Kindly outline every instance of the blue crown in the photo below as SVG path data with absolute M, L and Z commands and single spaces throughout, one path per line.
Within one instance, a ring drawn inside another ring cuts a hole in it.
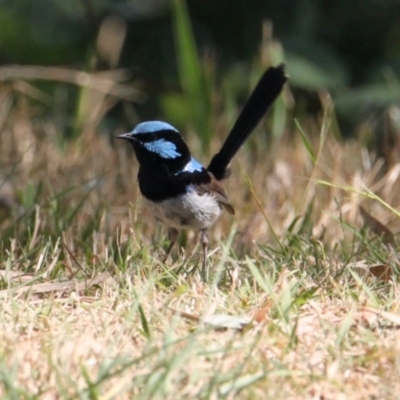
M 178 130 L 171 125 L 165 122 L 159 121 L 149 121 L 138 124 L 132 132 L 133 135 L 136 134 L 153 133 L 159 131 L 167 130 L 171 130 L 177 132 L 178 134 Z

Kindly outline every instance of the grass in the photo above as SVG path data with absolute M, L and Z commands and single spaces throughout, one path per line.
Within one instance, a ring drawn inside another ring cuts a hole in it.
M 180 249 L 165 266 L 158 262 L 165 246 L 164 234 L 142 207 L 135 178 L 138 165 L 127 148 L 86 126 L 78 140 L 69 141 L 58 138 L 56 120 L 51 117 L 33 118 L 27 97 L 10 90 L 3 94 L 9 107 L 0 132 L 1 196 L 7 201 L 1 221 L 0 290 L 0 392 L 3 399 L 43 399 L 252 398 L 353 398 L 395 398 L 399 390 L 400 351 L 398 330 L 400 323 L 397 243 L 393 234 L 388 242 L 374 233 L 373 217 L 394 232 L 398 231 L 398 217 L 388 205 L 398 210 L 399 192 L 390 189 L 399 182 L 394 165 L 385 174 L 359 142 L 342 142 L 331 133 L 327 118 L 320 124 L 312 120 L 303 122 L 301 133 L 296 129 L 267 144 L 263 135 L 265 128 L 259 128 L 234 163 L 232 177 L 224 184 L 237 211 L 235 219 L 225 215 L 212 230 L 208 282 L 202 282 L 197 268 L 201 258 L 194 232 L 182 236 Z M 215 149 L 221 139 L 217 134 L 210 146 Z M 364 206 L 364 224 L 358 205 Z M 197 142 L 188 138 L 189 144 L 196 148 Z M 322 128 L 323 140 L 318 138 Z
M 136 182 L 137 163 L 128 147 L 113 140 L 111 135 L 127 128 L 119 125 L 114 130 L 102 124 L 106 112 L 120 100 L 133 124 L 138 121 L 128 100 L 143 101 L 144 93 L 125 84 L 126 71 L 111 71 L 98 74 L 56 68 L 0 67 L 0 80 L 13 80 L 0 86 L 0 377 L 0 397 L 6 399 L 147 399 L 151 398 L 330 399 L 395 399 L 400 391 L 400 341 L 399 261 L 397 239 L 400 198 L 397 189 L 400 171 L 396 162 L 396 145 L 387 149 L 386 165 L 368 152 L 361 142 L 342 142 L 329 96 L 321 94 L 322 115 L 320 119 L 306 115 L 292 115 L 291 96 L 288 90 L 233 162 L 231 177 L 224 184 L 237 213 L 234 218 L 225 214 L 210 232 L 209 278 L 204 283 L 198 274 L 201 256 L 195 232 L 186 232 L 180 236 L 180 245 L 165 266 L 159 261 L 167 244 L 164 230 L 155 224 L 143 206 Z M 174 5 L 175 31 L 183 96 L 165 95 L 161 102 L 170 122 L 188 126 L 187 142 L 195 155 L 205 163 L 218 148 L 238 112 L 234 87 L 242 80 L 228 74 L 222 81 L 223 91 L 213 87 L 216 74 L 212 56 L 201 66 L 183 2 L 177 0 Z M 277 63 L 283 56 L 282 47 L 271 39 L 270 25 L 264 25 L 263 62 L 256 64 L 248 81 L 254 81 L 269 59 Z M 29 83 L 29 79 L 62 82 L 55 85 L 54 93 Z M 77 101 L 71 101 L 71 88 L 64 83 L 78 85 Z M 75 116 L 71 116 L 66 105 L 76 103 Z M 201 97 L 201 110 L 194 109 Z M 366 133 L 374 127 L 363 124 Z M 210 134 L 200 138 L 193 132 Z

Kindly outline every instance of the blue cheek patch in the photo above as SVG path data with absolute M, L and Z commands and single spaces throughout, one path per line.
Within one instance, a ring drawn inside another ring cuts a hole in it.
M 176 151 L 177 148 L 175 144 L 164 139 L 159 139 L 152 142 L 143 143 L 143 146 L 149 151 L 158 155 L 162 158 L 167 159 L 174 159 L 182 155 L 180 153 Z

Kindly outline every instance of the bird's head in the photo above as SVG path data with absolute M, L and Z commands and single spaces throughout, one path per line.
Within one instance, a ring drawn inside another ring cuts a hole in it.
M 115 138 L 127 140 L 132 144 L 137 158 L 141 166 L 153 166 L 158 164 L 168 166 L 171 172 L 175 172 L 186 165 L 190 160 L 191 156 L 188 148 L 178 130 L 169 124 L 161 121 L 149 121 L 138 124 L 134 130 L 129 133 L 118 135 Z

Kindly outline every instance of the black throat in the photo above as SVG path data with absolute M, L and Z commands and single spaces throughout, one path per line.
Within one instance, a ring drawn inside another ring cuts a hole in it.
M 140 190 L 143 196 L 148 199 L 155 202 L 160 202 L 186 193 L 188 185 L 199 185 L 206 184 L 211 182 L 211 178 L 208 172 L 204 168 L 202 171 L 186 172 L 180 172 L 176 174 L 171 174 L 167 168 L 163 168 L 159 165 L 153 165 L 152 167 L 148 166 L 140 166 L 138 175 L 138 179 Z
M 175 132 L 165 131 L 156 131 L 158 132 L 135 135 L 137 139 L 131 142 L 140 165 L 138 176 L 138 181 L 140 190 L 144 197 L 154 202 L 158 202 L 178 196 L 186 193 L 188 185 L 192 184 L 197 185 L 206 184 L 211 181 L 210 176 L 206 170 L 188 172 L 183 170 L 186 165 L 191 161 L 191 154 L 189 149 L 181 136 Z M 158 153 L 149 151 L 143 144 L 151 142 L 159 139 L 163 139 L 174 144 L 176 153 L 180 156 L 168 158 L 163 157 Z

